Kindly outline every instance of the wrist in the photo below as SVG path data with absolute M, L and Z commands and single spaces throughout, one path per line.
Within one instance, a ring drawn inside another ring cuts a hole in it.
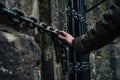
M 71 46 L 74 47 L 75 38 L 74 40 L 73 38 Z

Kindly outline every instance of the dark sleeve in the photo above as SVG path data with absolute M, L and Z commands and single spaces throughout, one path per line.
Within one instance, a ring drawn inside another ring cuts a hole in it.
M 76 51 L 78 56 L 81 55 L 91 52 L 92 50 L 96 50 L 104 46 L 115 39 L 117 37 L 120 35 L 120 1 L 118 0 L 114 0 L 114 2 L 110 7 L 108 11 L 102 16 L 101 20 L 97 22 L 94 28 L 90 30 L 85 34 L 80 37 L 75 38 L 73 42 L 73 46 L 75 50 Z

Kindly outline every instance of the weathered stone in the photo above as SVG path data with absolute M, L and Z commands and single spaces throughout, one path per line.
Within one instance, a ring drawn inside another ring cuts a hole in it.
M 38 46 L 35 42 L 34 38 L 24 34 L 17 32 L 10 32 L 6 30 L 1 30 L 0 33 L 0 80 L 40 80 L 40 66 L 39 68 L 41 59 L 40 55 L 41 57 L 41 52 L 39 47 Z

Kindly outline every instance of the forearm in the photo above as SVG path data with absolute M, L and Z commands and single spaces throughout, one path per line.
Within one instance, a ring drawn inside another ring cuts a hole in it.
M 104 14 L 102 19 L 98 22 L 96 24 L 94 28 L 90 30 L 84 35 L 80 37 L 75 38 L 73 44 L 74 49 L 76 50 L 79 55 L 82 54 L 80 55 L 88 53 L 93 50 L 96 50 L 104 46 L 113 40 L 118 36 L 120 35 L 120 7 L 114 4 L 113 4 L 108 11 Z

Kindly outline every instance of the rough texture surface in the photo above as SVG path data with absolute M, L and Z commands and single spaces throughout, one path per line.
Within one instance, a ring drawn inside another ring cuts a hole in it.
M 6 30 L 1 30 L 0 33 L 0 80 L 40 80 L 40 61 L 41 57 L 40 52 L 41 54 L 40 49 L 36 43 L 35 42 L 34 38 L 27 35 L 21 33 L 13 32 L 12 33 Z

